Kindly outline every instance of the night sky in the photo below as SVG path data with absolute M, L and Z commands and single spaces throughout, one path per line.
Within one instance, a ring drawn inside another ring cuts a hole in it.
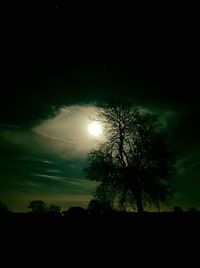
M 1 38 L 1 77 L 0 110 L 0 201 L 5 202 L 13 211 L 26 211 L 30 201 L 40 199 L 49 204 L 59 204 L 63 210 L 75 205 L 86 207 L 94 192 L 95 183 L 86 180 L 82 169 L 86 166 L 86 155 L 97 142 L 87 132 L 88 121 L 95 116 L 97 106 L 111 99 L 128 101 L 138 106 L 160 115 L 164 123 L 172 145 L 177 153 L 177 174 L 175 180 L 176 189 L 174 199 L 164 209 L 168 210 L 177 205 L 186 209 L 193 207 L 200 209 L 200 119 L 199 84 L 199 58 L 195 14 L 188 20 L 188 14 L 177 10 L 165 16 L 162 12 L 155 17 L 141 9 L 139 13 L 136 7 L 132 7 L 127 14 L 122 10 L 108 9 L 94 8 L 93 12 L 84 13 L 81 7 L 72 7 L 62 1 L 56 1 L 43 5 L 34 1 L 29 1 L 26 5 L 18 3 L 14 6 L 5 8 Z

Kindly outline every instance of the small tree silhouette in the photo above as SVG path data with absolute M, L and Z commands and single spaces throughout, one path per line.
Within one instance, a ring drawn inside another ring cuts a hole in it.
M 9 209 L 8 209 L 7 205 L 0 201 L 0 215 L 4 215 L 9 213 Z
M 183 212 L 182 208 L 180 206 L 176 206 L 173 208 L 173 212 L 178 214 Z
M 198 212 L 198 210 L 194 207 L 192 207 L 188 209 L 188 212 L 192 214 L 197 214 Z
M 106 202 L 100 202 L 102 201 L 95 199 L 93 199 L 89 202 L 88 207 L 88 211 L 93 214 L 102 214 L 108 212 L 110 212 L 112 209 L 110 205 L 110 203 Z
M 31 201 L 28 207 L 29 208 L 31 208 L 33 213 L 42 214 L 47 212 L 47 208 L 45 203 L 43 201 L 39 200 L 33 200 L 35 201 Z
M 76 207 L 70 207 L 67 212 L 68 217 L 69 216 L 76 217 L 81 217 L 86 215 L 87 213 L 86 209 L 83 208 L 79 206 L 74 206 Z
M 51 207 L 48 208 L 48 213 L 52 215 L 59 215 L 60 214 L 60 210 L 61 210 L 60 206 L 54 205 L 53 204 L 49 206 Z

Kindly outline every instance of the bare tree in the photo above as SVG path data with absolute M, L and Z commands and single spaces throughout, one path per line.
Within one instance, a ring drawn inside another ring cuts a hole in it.
M 129 105 L 115 104 L 111 104 L 102 108 L 98 118 L 104 126 L 106 140 L 97 149 L 90 152 L 88 159 L 89 166 L 85 171 L 89 179 L 99 181 L 100 183 L 96 191 L 96 197 L 101 200 L 105 200 L 112 203 L 117 200 L 121 206 L 127 203 L 132 205 L 136 204 L 138 212 L 143 212 L 143 202 L 153 203 L 159 205 L 159 202 L 165 202 L 172 193 L 172 183 L 171 179 L 175 170 L 175 160 L 167 142 L 167 140 L 157 116 L 138 109 L 134 108 Z

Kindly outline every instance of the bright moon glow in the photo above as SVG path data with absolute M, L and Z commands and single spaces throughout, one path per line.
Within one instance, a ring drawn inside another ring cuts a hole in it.
M 89 133 L 94 136 L 100 136 L 102 133 L 102 128 L 101 124 L 95 121 L 91 123 L 90 123 L 88 127 Z

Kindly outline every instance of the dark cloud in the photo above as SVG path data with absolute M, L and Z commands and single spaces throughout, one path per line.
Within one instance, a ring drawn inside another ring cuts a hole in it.
M 139 73 L 136 63 L 133 61 L 133 68 L 129 65 L 116 66 L 107 64 L 105 70 L 104 65 L 96 66 L 96 65 L 76 67 L 69 66 L 60 70 L 60 74 L 54 71 L 41 74 L 42 78 L 37 78 L 36 72 L 34 80 L 28 80 L 25 85 L 19 83 L 19 85 L 6 85 L 1 92 L 1 111 L 0 118 L 2 123 L 23 124 L 30 124 L 47 117 L 58 108 L 64 105 L 68 105 L 95 102 L 104 102 L 111 98 L 122 99 L 131 101 L 135 104 L 143 105 L 154 108 L 185 110 L 185 106 L 188 107 L 188 113 L 190 113 L 191 106 L 198 105 L 198 100 L 196 88 L 190 81 L 184 81 L 185 77 L 185 72 L 181 73 L 171 70 L 167 71 L 168 65 L 167 59 L 163 66 L 158 64 L 155 69 L 155 62 L 146 66 Z M 178 77 L 182 75 L 182 80 Z M 190 76 L 189 80 L 194 79 Z
M 95 183 L 92 183 L 85 179 L 83 169 L 86 165 L 85 161 L 86 155 L 94 143 L 88 133 L 87 127 L 91 114 L 95 117 L 95 108 L 90 106 L 72 106 L 61 110 L 54 118 L 46 120 L 38 125 L 31 128 L 27 128 L 5 124 L 1 124 L 0 138 L 0 198 L 5 202 L 13 209 L 26 210 L 28 202 L 32 199 L 45 199 L 48 203 L 55 202 L 61 205 L 63 209 L 70 205 L 81 205 L 86 206 L 91 198 L 94 191 Z M 17 199 L 17 203 L 13 201 L 13 195 Z

